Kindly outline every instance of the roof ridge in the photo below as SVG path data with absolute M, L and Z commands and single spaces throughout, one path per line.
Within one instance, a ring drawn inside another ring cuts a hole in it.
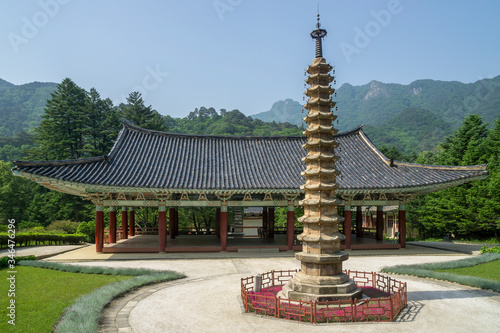
M 59 160 L 39 161 L 21 161 L 15 160 L 13 161 L 14 165 L 19 166 L 52 166 L 63 165 L 76 164 L 96 162 L 99 161 L 104 160 L 108 157 L 106 156 L 95 156 L 97 157 L 92 157 L 76 159 Z
M 192 134 L 180 133 L 166 132 L 154 130 L 147 129 L 134 125 L 127 121 L 122 121 L 123 124 L 127 129 L 148 133 L 169 136 L 183 137 L 200 138 L 210 138 L 233 139 L 243 139 L 247 140 L 256 139 L 269 139 L 273 140 L 282 139 L 303 139 L 306 137 L 302 135 L 292 136 L 253 136 L 231 135 L 224 135 L 202 134 Z M 359 132 L 363 126 L 361 125 L 349 131 L 344 132 L 334 135 L 334 137 L 344 136 Z
M 430 165 L 415 163 L 408 162 L 394 161 L 394 165 L 395 164 L 399 166 L 405 166 L 419 168 L 431 169 L 450 170 L 476 170 L 487 171 L 487 164 L 474 165 L 462 166 L 458 166 L 436 165 Z

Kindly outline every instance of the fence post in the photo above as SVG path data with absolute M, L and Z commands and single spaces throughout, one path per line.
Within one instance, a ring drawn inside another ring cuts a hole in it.
M 353 299 L 351 299 L 351 310 L 352 322 L 356 322 L 356 310 L 357 308 L 355 304 L 356 304 L 357 300 L 358 299 L 354 299 L 354 302 Z
M 254 291 L 257 292 L 261 292 L 262 290 L 262 276 L 261 274 L 257 274 L 255 277 L 254 282 Z
M 394 313 L 393 306 L 393 295 L 391 295 L 390 298 L 390 321 L 393 321 L 394 314 L 393 311 Z

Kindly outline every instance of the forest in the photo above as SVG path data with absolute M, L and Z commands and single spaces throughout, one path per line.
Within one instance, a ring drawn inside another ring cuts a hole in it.
M 201 107 L 194 110 L 185 118 L 176 118 L 161 115 L 151 106 L 147 106 L 139 92 L 132 92 L 125 103 L 115 106 L 109 98 L 102 98 L 95 89 L 85 90 L 69 79 L 65 79 L 50 93 L 44 106 L 40 124 L 29 131 L 18 129 L 0 137 L 0 232 L 5 228 L 8 219 L 15 219 L 20 230 L 35 232 L 66 233 L 82 232 L 92 238 L 95 212 L 95 205 L 76 197 L 47 189 L 23 178 L 14 176 L 11 171 L 13 160 L 51 160 L 74 159 L 107 154 L 113 145 L 125 119 L 138 126 L 154 130 L 193 134 L 238 135 L 267 135 L 278 136 L 301 135 L 302 129 L 289 123 L 267 122 L 247 116 L 239 111 Z M 379 148 L 386 156 L 395 160 L 438 165 L 471 165 L 487 163 L 490 175 L 487 179 L 422 196 L 410 203 L 407 208 L 409 233 L 414 237 L 440 237 L 446 232 L 458 239 L 481 239 L 498 238 L 500 229 L 500 115 L 489 125 L 477 113 L 466 116 L 459 127 L 446 136 L 437 130 L 427 136 L 436 135 L 441 141 L 438 145 L 414 140 L 416 136 L 426 136 L 425 130 L 415 124 L 446 126 L 424 109 L 403 109 L 397 117 L 385 123 L 380 131 L 389 131 L 406 122 L 413 124 L 412 129 L 415 133 L 399 133 L 407 138 L 405 149 L 398 148 L 389 141 L 385 144 L 378 144 Z M 215 228 L 215 214 L 209 209 L 188 208 L 179 210 L 180 226 L 197 230 Z M 137 213 L 136 221 L 139 226 L 154 226 L 157 222 L 154 208 L 142 208 Z M 285 212 L 276 209 L 276 226 L 283 225 Z

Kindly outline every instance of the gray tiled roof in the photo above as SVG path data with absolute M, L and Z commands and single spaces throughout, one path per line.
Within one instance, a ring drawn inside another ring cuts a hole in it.
M 297 189 L 305 182 L 300 173 L 306 168 L 301 159 L 307 153 L 302 147 L 306 137 L 246 137 L 174 134 L 152 131 L 125 124 L 109 156 L 77 160 L 38 162 L 27 162 L 15 161 L 15 170 L 26 173 L 78 183 L 102 185 L 170 189 Z M 395 162 L 392 167 L 389 160 L 378 151 L 365 135 L 361 127 L 335 136 L 339 146 L 335 152 L 341 158 L 337 168 L 342 172 L 338 180 L 340 190 L 359 189 L 380 189 L 416 187 L 483 178 L 487 175 L 486 165 L 463 167 L 429 166 Z

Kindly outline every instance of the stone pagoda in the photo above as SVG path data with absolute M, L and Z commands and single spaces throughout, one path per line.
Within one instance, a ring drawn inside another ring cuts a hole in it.
M 304 207 L 304 215 L 298 219 L 303 225 L 303 233 L 298 236 L 298 240 L 302 241 L 302 252 L 296 254 L 296 259 L 301 261 L 301 269 L 282 289 L 280 297 L 308 301 L 342 300 L 356 298 L 361 298 L 361 291 L 349 277 L 342 272 L 342 262 L 348 259 L 348 254 L 340 251 L 340 242 L 344 237 L 339 231 L 338 224 L 344 220 L 338 214 L 338 202 L 336 198 L 337 186 L 336 178 L 340 174 L 336 169 L 336 162 L 338 158 L 333 150 L 338 146 L 333 137 L 337 132 L 332 123 L 337 117 L 332 112 L 336 103 L 330 99 L 335 90 L 329 84 L 335 79 L 330 73 L 332 68 L 322 56 L 322 40 L 327 34 L 326 30 L 320 28 L 319 17 L 318 13 L 317 29 L 311 32 L 311 36 L 316 42 L 315 58 L 312 64 L 307 69 L 308 76 L 305 82 L 310 85 L 305 94 L 310 98 L 304 106 L 309 112 L 304 119 L 308 126 L 304 133 L 308 140 L 303 146 L 307 151 L 307 155 L 302 159 L 306 164 L 306 169 L 302 174 L 306 181 L 301 187 L 305 195 L 304 199 L 299 204 Z

